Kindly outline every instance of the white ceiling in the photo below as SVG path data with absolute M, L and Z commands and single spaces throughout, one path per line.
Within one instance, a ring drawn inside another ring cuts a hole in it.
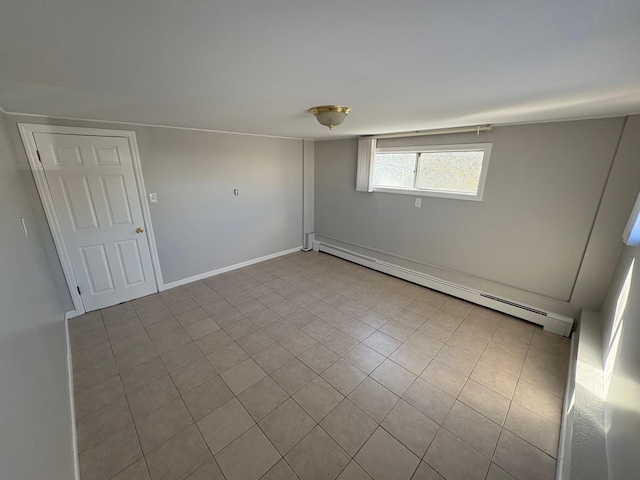
M 640 112 L 640 2 L 636 0 L 486 0 L 393 0 L 181 0 L 0 0 L 0 105 L 5 111 L 212 129 L 217 130 L 318 139 L 464 125 L 509 123 L 606 116 Z M 311 106 L 329 103 L 349 105 L 353 110 L 344 123 L 330 132 L 305 111 Z

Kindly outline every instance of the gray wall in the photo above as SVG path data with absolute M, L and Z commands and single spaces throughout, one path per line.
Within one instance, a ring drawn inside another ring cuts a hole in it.
M 18 480 L 29 480 L 40 478 L 67 480 L 74 478 L 67 357 L 63 306 L 58 297 L 23 179 L 14 155 L 4 116 L 0 115 L 0 405 L 0 477 Z M 29 234 L 26 238 L 19 218 L 24 216 Z
M 636 478 L 640 469 L 640 458 L 637 453 L 640 442 L 640 247 L 624 247 L 602 311 L 603 325 L 603 355 L 605 402 L 605 423 L 607 434 L 607 454 L 611 480 L 618 480 Z M 626 282 L 629 275 L 630 281 Z
M 414 197 L 407 195 L 355 192 L 357 145 L 356 139 L 315 142 L 315 222 L 317 235 L 330 237 L 413 261 L 421 270 L 433 275 L 536 306 L 568 314 L 576 314 L 578 305 L 569 305 L 581 265 L 625 123 L 625 118 L 604 119 L 499 127 L 479 136 L 468 134 L 380 140 L 380 145 L 421 144 L 450 144 L 492 142 L 493 147 L 483 199 L 479 202 L 422 197 L 422 208 L 413 208 Z M 609 252 L 609 264 L 588 271 L 589 279 L 581 279 L 580 284 L 590 289 L 591 295 L 579 294 L 599 309 L 620 248 L 618 239 L 633 203 L 626 204 L 628 197 L 638 192 L 629 180 L 611 188 L 623 190 L 622 198 L 611 199 L 622 211 L 612 223 L 607 215 L 600 221 L 605 228 L 598 230 L 601 251 Z M 640 124 L 634 120 L 627 135 L 640 135 Z M 593 252 L 587 261 L 596 261 L 599 253 Z M 607 230 L 622 223 L 619 232 Z M 622 168 L 621 172 L 629 173 L 629 168 Z
M 28 165 L 17 130 L 16 123 L 39 123 L 135 131 L 138 144 L 147 193 L 157 193 L 159 203 L 149 204 L 163 278 L 165 284 L 302 245 L 303 179 L 303 141 L 299 140 L 147 126 L 54 119 L 15 115 L 9 115 L 11 130 L 21 164 Z M 232 195 L 237 187 L 240 196 Z

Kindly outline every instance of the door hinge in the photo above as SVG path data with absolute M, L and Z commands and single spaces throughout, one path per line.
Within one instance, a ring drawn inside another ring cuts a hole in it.
M 39 150 L 36 151 L 38 159 L 40 162 L 41 163 L 42 163 L 41 156 Z
M 77 290 L 79 295 L 81 295 L 81 291 L 79 286 L 77 286 Z

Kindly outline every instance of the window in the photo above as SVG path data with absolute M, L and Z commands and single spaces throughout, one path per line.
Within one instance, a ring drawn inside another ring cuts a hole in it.
M 481 201 L 492 144 L 469 144 L 467 145 L 446 145 L 422 147 L 377 147 L 375 155 L 372 180 L 374 192 L 399 193 L 404 194 L 433 196 Z

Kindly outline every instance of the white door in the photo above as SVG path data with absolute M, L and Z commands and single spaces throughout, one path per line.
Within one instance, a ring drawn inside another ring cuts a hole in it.
M 148 242 L 127 138 L 60 134 L 34 133 L 35 140 L 79 290 L 86 312 L 99 309 L 153 293 L 157 291 Z

